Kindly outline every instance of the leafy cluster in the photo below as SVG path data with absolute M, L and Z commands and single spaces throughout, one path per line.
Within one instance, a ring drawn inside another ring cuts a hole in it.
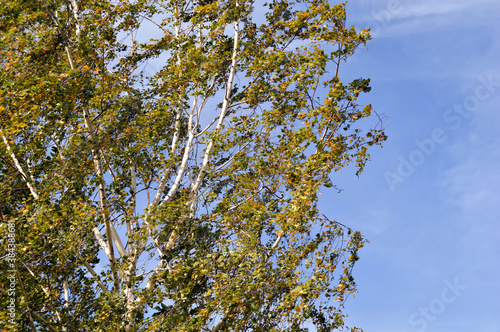
M 344 328 L 343 302 L 357 289 L 351 272 L 364 241 L 361 234 L 325 217 L 317 208 L 319 189 L 333 186 L 329 176 L 352 162 L 360 172 L 369 158 L 368 146 L 381 144 L 386 138 L 381 128 L 361 131 L 360 120 L 373 116 L 371 107 L 356 104 L 360 93 L 370 91 L 369 80 L 361 78 L 345 84 L 340 77 L 339 66 L 370 38 L 368 31 L 345 27 L 345 4 L 331 5 L 325 0 L 275 0 L 267 2 L 244 0 L 181 0 L 135 1 L 20 0 L 0 3 L 0 161 L 0 200 L 3 235 L 9 221 L 16 224 L 17 314 L 14 323 L 5 323 L 21 331 L 309 331 L 330 331 Z M 6 276 L 0 276 L 0 305 L 5 309 L 8 302 Z M 9 270 L 9 261 L 3 256 L 1 270 Z M 8 322 L 7 310 L 0 317 Z M 7 247 L 6 235 L 0 245 Z

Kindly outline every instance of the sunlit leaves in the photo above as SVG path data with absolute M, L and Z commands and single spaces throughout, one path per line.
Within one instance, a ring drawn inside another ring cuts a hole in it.
M 21 279 L 28 292 L 22 296 L 23 309 L 36 311 L 45 321 L 35 321 L 42 331 L 50 325 L 71 330 L 185 331 L 230 330 L 300 331 L 312 323 L 319 332 L 343 327 L 342 304 L 356 288 L 351 271 L 364 240 L 361 235 L 322 215 L 317 206 L 320 188 L 334 186 L 329 175 L 352 163 L 360 173 L 369 157 L 368 147 L 385 141 L 384 128 L 367 129 L 364 120 L 374 113 L 369 105 L 364 107 L 356 103 L 361 93 L 370 92 L 369 79 L 360 78 L 347 83 L 340 80 L 339 65 L 370 38 L 368 32 L 345 27 L 345 5 L 331 5 L 326 1 L 273 1 L 266 4 L 252 1 L 95 1 L 82 2 L 64 1 L 19 1 L 15 7 L 2 3 L 0 31 L 0 104 L 1 128 L 7 144 L 0 145 L 2 180 L 2 215 L 16 221 L 19 243 L 17 248 Z M 114 226 L 114 265 L 107 243 L 107 221 Z M 21 327 L 29 326 L 28 316 L 18 319 Z M 66 281 L 70 292 L 63 292 Z

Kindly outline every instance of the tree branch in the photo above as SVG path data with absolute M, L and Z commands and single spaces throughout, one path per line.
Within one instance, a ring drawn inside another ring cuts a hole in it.
M 230 96 L 233 86 L 233 81 L 235 74 L 236 70 L 238 50 L 239 44 L 239 26 L 240 20 L 238 19 L 234 24 L 234 39 L 232 57 L 230 71 L 228 80 L 226 86 L 226 90 L 223 103 L 220 114 L 218 124 L 214 130 L 214 134 L 217 135 L 221 129 L 229 104 L 229 100 Z M 199 188 L 206 174 L 207 169 L 209 160 L 214 144 L 214 138 L 209 143 L 205 151 L 204 158 L 197 179 L 191 189 L 191 194 L 193 198 L 196 197 Z M 190 203 L 193 204 L 194 202 Z
M 95 271 L 92 267 L 78 252 L 76 248 L 72 247 L 72 248 L 75 253 L 77 257 L 87 269 L 96 280 L 100 288 L 105 292 L 109 292 L 105 285 L 104 284 L 99 278 L 99 277 Z
M 13 161 L 15 166 L 19 172 L 23 177 L 32 195 L 35 199 L 39 199 L 39 196 L 35 187 L 30 181 L 29 178 L 23 170 L 23 169 L 13 151 L 11 148 L 9 143 L 7 139 L 4 135 L 2 129 L 0 129 L 0 132 L 4 143 L 6 147 L 7 151 L 10 155 Z M 33 178 L 32 181 L 34 182 Z

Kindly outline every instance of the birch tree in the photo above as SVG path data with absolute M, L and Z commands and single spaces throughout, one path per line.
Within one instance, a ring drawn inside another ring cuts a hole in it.
M 1 303 L 4 326 L 23 331 L 326 331 L 345 329 L 343 303 L 357 288 L 351 271 L 365 240 L 360 233 L 322 214 L 317 205 L 319 192 L 335 186 L 329 176 L 352 163 L 360 173 L 369 157 L 367 148 L 385 141 L 381 123 L 371 107 L 357 104 L 359 95 L 370 90 L 368 78 L 342 82 L 340 67 L 369 37 L 369 31 L 346 26 L 345 4 L 330 5 L 326 0 L 272 0 L 268 2 L 243 0 L 135 0 L 123 1 L 93 0 L 15 0 L 0 3 L 0 128 L 2 248 L 6 248 L 6 226 L 14 221 L 16 234 L 16 319 L 9 322 L 5 308 L 8 300 L 5 290 L 9 281 L 2 275 Z M 2 271 L 9 269 L 7 256 L 2 254 Z

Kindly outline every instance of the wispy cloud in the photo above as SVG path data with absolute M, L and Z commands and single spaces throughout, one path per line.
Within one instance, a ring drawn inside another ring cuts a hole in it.
M 444 174 L 443 184 L 447 190 L 449 203 L 453 204 L 464 213 L 470 213 L 475 214 L 482 211 L 491 211 L 499 209 L 498 204 L 500 201 L 500 192 L 497 190 L 500 185 L 500 155 L 500 146 L 498 141 L 485 142 L 476 134 L 471 134 L 464 143 L 463 139 L 448 148 L 457 161 L 456 165 L 448 169 Z
M 442 28 L 468 24 L 472 21 L 481 22 L 481 20 L 475 20 L 475 18 L 487 15 L 497 15 L 500 11 L 497 1 L 493 0 L 481 0 L 473 2 L 467 0 L 455 1 L 450 0 L 437 2 L 429 0 L 425 1 L 407 0 L 387 0 L 385 1 L 366 1 L 358 5 L 360 16 L 354 18 L 356 22 L 361 22 L 361 26 L 368 25 L 377 37 L 394 37 L 437 30 Z
M 436 2 L 434 1 L 430 3 L 429 1 L 425 2 L 413 3 L 413 1 L 406 1 L 410 4 L 405 7 L 404 1 L 400 1 L 402 2 L 400 14 L 397 17 L 401 19 L 406 18 L 419 18 L 427 16 L 436 15 L 445 15 L 448 17 L 465 9 L 472 6 L 473 4 L 469 2 L 462 2 L 462 3 L 454 1 L 452 2 Z

